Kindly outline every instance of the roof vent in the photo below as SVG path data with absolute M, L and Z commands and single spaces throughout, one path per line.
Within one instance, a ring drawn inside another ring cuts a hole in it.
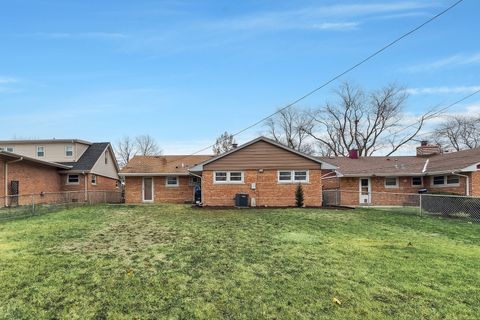
M 233 149 L 235 149 L 239 146 L 238 145 L 237 143 L 233 143 L 232 146 Z

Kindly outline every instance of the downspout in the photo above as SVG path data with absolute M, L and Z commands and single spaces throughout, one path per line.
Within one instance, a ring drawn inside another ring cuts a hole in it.
M 469 196 L 470 194 L 470 187 L 469 176 L 467 175 L 460 174 L 453 172 L 452 171 L 452 175 L 454 175 L 466 178 L 466 196 Z
M 9 164 L 22 161 L 25 158 L 21 157 L 20 158 L 15 160 L 9 161 L 4 162 L 4 186 L 5 194 L 4 192 L 5 198 L 4 203 L 6 208 L 8 205 L 8 165 Z

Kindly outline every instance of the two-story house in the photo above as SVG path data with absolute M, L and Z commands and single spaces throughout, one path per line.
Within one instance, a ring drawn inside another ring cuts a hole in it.
M 47 140 L 8 140 L 0 141 L 0 180 L 3 184 L 0 188 L 0 197 L 31 194 L 70 191 L 115 190 L 118 186 L 118 165 L 111 145 L 107 142 L 96 143 L 75 139 L 51 139 Z M 8 206 L 6 198 L 4 202 Z

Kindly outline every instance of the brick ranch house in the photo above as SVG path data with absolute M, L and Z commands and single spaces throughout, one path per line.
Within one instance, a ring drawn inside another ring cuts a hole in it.
M 77 191 L 79 196 L 71 201 L 84 201 L 82 193 L 86 195 L 88 191 L 99 190 L 118 190 L 119 170 L 115 156 L 111 146 L 109 142 L 95 143 L 74 139 L 53 139 L 51 140 L 16 140 L 0 141 L 0 197 L 5 197 L 0 205 L 9 206 L 12 199 L 16 198 L 17 204 L 27 200 L 23 196 L 31 194 L 44 194 L 47 203 L 48 193 L 56 193 L 68 191 Z
M 322 202 L 322 170 L 331 170 L 336 168 L 326 161 L 301 153 L 264 137 L 260 137 L 217 156 L 189 156 L 135 157 L 121 170 L 120 175 L 125 178 L 125 194 L 127 203 L 194 202 L 195 189 L 201 189 L 201 203 L 205 206 L 234 206 L 236 194 L 248 195 L 248 206 L 295 206 L 295 190 L 298 184 L 302 184 L 306 206 L 320 206 Z
M 325 191 L 332 190 L 341 190 L 340 205 L 348 205 L 370 204 L 375 205 L 401 205 L 406 197 L 396 196 L 392 194 L 405 193 L 417 193 L 421 188 L 430 193 L 448 193 L 462 195 L 480 196 L 480 149 L 475 149 L 449 153 L 441 153 L 440 147 L 422 142 L 422 146 L 417 147 L 417 156 L 360 157 L 354 152 L 348 157 L 321 158 L 338 167 L 324 174 L 323 179 L 323 187 Z

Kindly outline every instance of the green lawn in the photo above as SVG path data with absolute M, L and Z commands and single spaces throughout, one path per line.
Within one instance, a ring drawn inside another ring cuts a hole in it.
M 81 318 L 142 319 L 147 318 L 202 319 L 478 319 L 480 312 L 480 224 L 365 209 L 341 211 L 311 209 L 209 210 L 166 205 L 162 206 L 102 206 L 77 208 L 26 219 L 0 222 L 0 318 L 10 319 Z M 341 304 L 333 303 L 335 297 Z

